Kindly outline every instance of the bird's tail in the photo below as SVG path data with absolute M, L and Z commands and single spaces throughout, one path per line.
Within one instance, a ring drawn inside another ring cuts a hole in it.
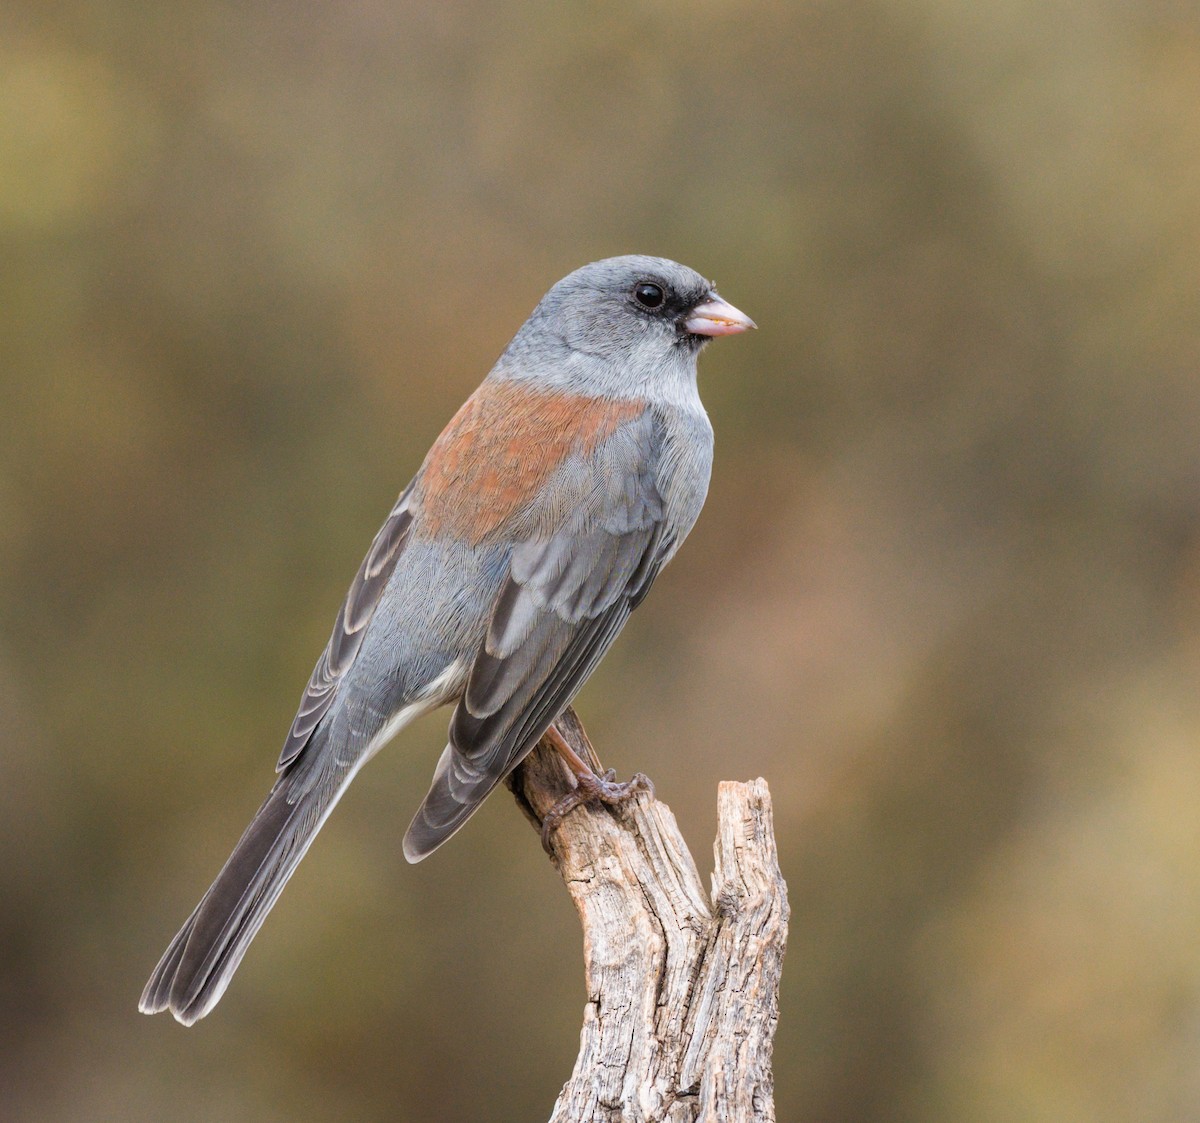
M 314 773 L 315 761 L 303 758 L 281 775 L 214 882 L 167 949 L 142 994 L 138 1009 L 147 1014 L 169 1009 L 177 1021 L 189 1026 L 207 1014 L 222 996 L 247 949 L 298 864 L 356 771 L 354 767 Z

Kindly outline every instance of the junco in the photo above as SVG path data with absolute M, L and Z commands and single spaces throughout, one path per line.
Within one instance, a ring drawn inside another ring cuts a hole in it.
M 306 689 L 279 759 L 275 784 L 224 867 L 163 956 L 140 998 L 145 1013 L 167 1010 L 189 1026 L 214 1007 L 284 885 L 359 768 L 402 728 L 423 713 L 454 702 L 448 743 L 402 845 L 409 862 L 420 861 L 459 829 L 486 796 L 527 754 L 574 697 L 692 527 L 706 497 L 712 457 L 713 432 L 697 392 L 696 357 L 709 337 L 742 332 L 755 325 L 694 271 L 667 259 L 626 255 L 585 265 L 551 287 L 485 379 L 443 431 L 389 515 L 358 572 Z M 573 766 L 589 788 L 602 784 L 576 757 Z

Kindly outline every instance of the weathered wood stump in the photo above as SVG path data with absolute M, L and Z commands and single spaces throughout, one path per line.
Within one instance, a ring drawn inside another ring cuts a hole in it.
M 551 1123 L 673 1123 L 774 1121 L 772 1047 L 778 1016 L 778 990 L 789 911 L 773 833 L 770 796 L 765 780 L 720 783 L 718 798 L 719 824 L 711 896 L 706 892 L 669 808 L 644 791 L 614 810 L 588 806 L 571 811 L 551 837 L 552 858 L 574 901 L 583 925 L 587 997 L 579 1054 L 571 1077 L 556 1102 Z M 572 786 L 571 774 L 558 754 L 544 740 L 510 777 L 509 786 L 535 824 Z M 582 758 L 598 769 L 600 764 L 573 710 L 567 709 L 556 728 Z

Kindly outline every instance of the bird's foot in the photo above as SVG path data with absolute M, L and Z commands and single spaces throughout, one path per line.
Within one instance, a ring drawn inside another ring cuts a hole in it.
M 615 770 L 609 769 L 602 776 L 590 771 L 576 774 L 576 787 L 553 805 L 543 818 L 541 832 L 542 843 L 547 853 L 552 853 L 550 839 L 567 815 L 578 806 L 585 804 L 600 804 L 608 806 L 617 806 L 642 792 L 654 795 L 654 786 L 647 776 L 637 772 L 629 781 L 617 783 Z

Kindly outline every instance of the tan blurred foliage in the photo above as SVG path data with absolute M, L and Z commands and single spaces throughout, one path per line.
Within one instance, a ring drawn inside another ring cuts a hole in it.
M 429 863 L 407 868 L 398 844 L 442 743 L 440 718 L 408 734 L 357 783 L 275 911 L 223 1004 L 194 1031 L 134 1013 L 143 979 L 258 804 L 298 695 L 361 552 L 427 446 L 549 283 L 585 260 L 630 250 L 671 255 L 711 275 L 762 329 L 706 353 L 701 378 L 719 441 L 712 493 L 700 526 L 579 702 L 602 754 L 623 772 L 647 770 L 702 855 L 710 844 L 718 779 L 768 777 L 795 911 L 776 1061 L 780 1120 L 1169 1121 L 1200 1118 L 1200 16 L 1184 2 L 902 0 L 678 4 L 355 0 L 339 4 L 15 0 L 0 17 L 0 1117 L 27 1120 L 526 1120 L 544 1117 L 572 1061 L 583 999 L 577 925 L 531 831 L 503 794 Z

